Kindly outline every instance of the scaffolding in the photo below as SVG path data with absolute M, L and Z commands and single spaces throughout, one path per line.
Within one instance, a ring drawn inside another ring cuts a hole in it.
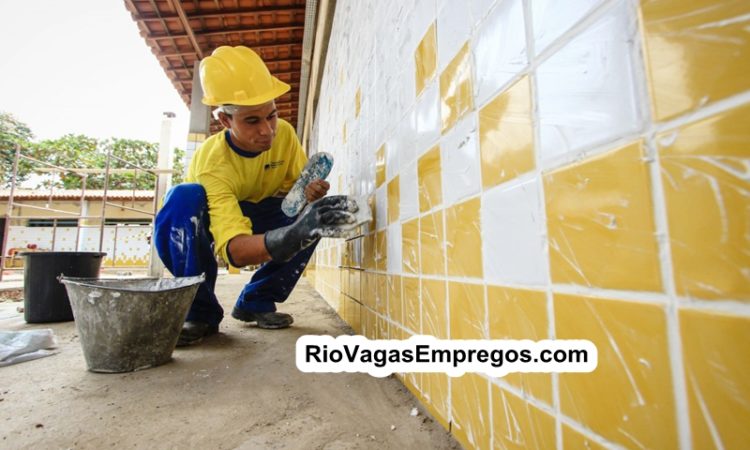
M 159 182 L 159 175 L 172 175 L 175 171 L 171 169 L 156 169 L 144 168 L 111 154 L 113 149 L 108 149 L 106 156 L 106 165 L 104 169 L 90 168 L 68 168 L 60 167 L 24 154 L 20 145 L 16 145 L 10 188 L 5 216 L 4 229 L 0 254 L 0 281 L 2 281 L 4 271 L 23 270 L 15 267 L 6 267 L 6 261 L 9 257 L 7 246 L 11 223 L 15 220 L 39 219 L 39 216 L 21 215 L 13 215 L 15 208 L 26 208 L 45 211 L 51 214 L 44 218 L 52 220 L 52 245 L 51 252 L 55 250 L 58 221 L 68 219 L 77 219 L 75 250 L 80 249 L 81 229 L 99 227 L 99 238 L 98 251 L 103 252 L 107 206 L 116 207 L 146 215 L 151 219 L 150 227 L 153 234 L 153 220 L 158 209 L 158 201 L 162 194 L 159 187 L 164 184 Z M 19 202 L 14 198 L 18 184 L 18 169 L 20 160 L 29 161 L 38 173 L 70 174 L 81 177 L 81 190 L 78 202 L 78 213 L 51 208 L 55 188 L 53 183 L 49 183 L 49 192 L 47 205 L 43 207 Z M 109 202 L 108 195 L 111 174 L 134 173 L 133 187 L 130 207 L 124 204 Z M 102 201 L 99 215 L 90 215 L 85 205 L 87 177 L 93 174 L 104 174 Z M 136 208 L 136 187 L 139 174 L 155 177 L 153 201 L 151 210 Z M 118 226 L 115 226 L 113 245 L 116 251 Z M 152 268 L 155 255 L 153 244 L 151 245 L 150 259 Z M 98 221 L 100 225 L 81 225 L 85 221 Z M 113 162 L 126 167 L 113 168 Z

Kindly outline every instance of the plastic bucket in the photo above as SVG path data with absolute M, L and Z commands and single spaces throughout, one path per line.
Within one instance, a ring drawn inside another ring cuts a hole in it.
M 134 371 L 160 365 L 170 361 L 183 324 L 200 283 L 205 280 L 202 276 L 176 278 L 106 279 L 96 279 L 61 277 L 60 281 L 67 288 L 88 369 L 94 372 L 105 372 L 110 373 Z
M 58 278 L 61 274 L 72 277 L 98 277 L 102 261 L 106 253 L 100 252 L 23 252 L 19 254 L 25 257 L 24 268 L 24 318 L 27 323 L 57 322 L 70 321 L 74 319 L 68 295 L 63 285 L 58 282 Z

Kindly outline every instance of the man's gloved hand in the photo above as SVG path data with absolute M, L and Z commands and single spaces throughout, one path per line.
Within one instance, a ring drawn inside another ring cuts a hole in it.
M 291 225 L 266 232 L 264 238 L 266 249 L 274 261 L 283 262 L 290 260 L 297 253 L 313 244 L 322 237 L 336 236 L 341 230 L 341 226 L 355 223 L 356 219 L 354 214 L 359 210 L 355 201 L 344 195 L 338 195 L 323 198 L 308 205 L 300 214 L 297 220 Z

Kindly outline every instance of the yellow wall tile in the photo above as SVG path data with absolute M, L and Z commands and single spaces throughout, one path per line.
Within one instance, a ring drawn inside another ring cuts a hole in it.
M 475 198 L 446 209 L 446 238 L 448 274 L 455 276 L 463 276 L 480 278 L 483 276 L 480 216 L 480 198 Z
M 453 282 L 448 282 L 449 296 L 450 322 L 450 339 L 488 339 L 485 327 L 485 321 L 486 315 L 484 297 L 484 285 Z
M 422 373 L 406 373 L 404 379 L 404 384 L 411 393 L 423 404 L 425 403 L 424 395 L 423 397 L 422 392 Z M 405 337 L 408 339 L 409 335 Z
M 373 309 L 376 307 L 376 296 L 375 289 L 376 291 L 375 278 L 375 274 L 368 272 L 362 272 L 362 303 L 367 306 Z
M 399 219 L 400 190 L 399 187 L 399 178 L 397 174 L 388 184 L 387 187 L 387 197 L 388 209 L 387 213 L 388 219 L 388 225 Z
M 488 381 L 477 374 L 468 373 L 463 376 L 451 379 L 451 401 L 452 425 L 451 432 L 465 448 L 489 449 L 491 430 L 489 407 L 489 398 Z
M 347 298 L 342 291 L 336 294 L 336 310 L 339 316 L 345 321 L 347 320 L 346 314 Z
M 658 291 L 662 289 L 658 251 L 655 233 L 648 167 L 643 154 L 641 141 L 577 164 L 548 173 L 544 177 L 549 238 L 551 275 L 555 283 L 571 283 L 616 289 Z
M 750 220 L 750 179 L 747 174 L 750 157 L 750 106 L 747 105 L 658 136 L 664 190 L 665 194 L 675 282 L 679 295 L 711 299 L 721 298 L 750 300 Z
M 391 320 L 396 322 L 399 324 L 403 324 L 403 308 L 401 290 L 401 277 L 397 275 L 388 275 L 388 315 Z
M 376 230 L 378 227 L 376 221 L 376 194 L 373 190 L 373 193 L 367 197 L 367 203 L 370 210 L 371 221 L 366 222 L 367 230 L 370 231 Z
M 385 157 L 385 144 L 383 144 L 376 152 L 375 170 L 376 188 L 381 186 L 385 181 L 386 172 Z
M 546 292 L 495 286 L 487 286 L 487 296 L 489 319 L 489 339 L 528 339 L 536 341 L 549 338 Z M 523 392 L 552 405 L 552 379 L 551 374 L 543 373 L 510 373 L 503 378 L 515 386 L 520 388 Z
M 517 450 L 544 450 L 556 448 L 555 420 L 552 416 L 510 393 L 492 384 L 492 397 L 494 444 L 494 449 Z
M 449 410 L 448 400 L 449 388 L 449 380 L 448 375 L 441 373 L 423 373 L 421 378 L 422 384 L 422 392 L 426 401 L 424 405 L 430 413 L 445 429 L 449 428 L 448 416 Z
M 685 371 L 693 445 L 694 449 L 731 448 L 746 448 L 750 439 L 750 379 L 750 359 L 747 354 L 750 347 L 750 318 L 708 313 L 684 309 L 680 314 L 680 322 Z M 711 428 L 715 429 L 717 440 L 712 437 Z
M 419 278 L 406 276 L 402 278 L 403 289 L 404 323 L 406 327 L 415 333 L 419 333 L 421 330 L 421 317 L 420 284 Z
M 361 108 L 361 88 L 358 88 L 355 95 L 355 118 L 359 116 Z
M 350 296 L 355 300 L 360 301 L 362 296 L 361 287 L 361 276 L 363 272 L 356 270 L 352 269 L 349 274 L 350 278 L 349 283 Z
M 378 316 L 376 320 L 377 325 L 377 339 L 389 339 L 389 324 L 387 320 L 382 316 Z
M 442 132 L 444 133 L 454 125 L 462 116 L 473 108 L 473 93 L 472 88 L 470 54 L 468 43 L 466 43 L 445 69 L 440 76 L 441 113 L 442 121 Z
M 417 48 L 414 55 L 415 63 L 416 96 L 419 96 L 428 82 L 435 76 L 437 64 L 436 39 L 436 30 L 434 22 L 424 35 Z
M 655 116 L 659 120 L 667 119 L 701 106 L 707 102 L 712 102 L 750 89 L 750 49 L 747 32 L 747 16 L 750 12 L 750 5 L 747 1 L 685 0 L 653 0 L 640 2 L 648 69 Z
M 559 375 L 561 411 L 574 420 L 585 425 L 604 438 L 627 447 L 635 447 L 668 449 L 677 447 L 676 420 L 670 362 L 667 345 L 665 312 L 661 306 L 577 296 L 556 294 L 554 298 L 555 325 L 557 339 L 589 339 L 598 348 L 598 367 L 591 373 L 563 373 Z
M 434 336 L 439 339 L 448 339 L 448 328 L 446 304 L 446 281 L 423 279 L 421 281 L 422 305 L 422 334 Z
M 362 334 L 369 339 L 376 339 L 376 315 L 372 310 L 365 308 L 363 311 L 363 327 Z
M 376 270 L 385 271 L 387 267 L 387 235 L 385 230 L 375 232 L 375 264 Z
M 533 144 L 532 109 L 529 81 L 528 77 L 524 77 L 514 85 L 491 101 L 479 111 L 479 134 L 482 174 L 482 182 L 485 189 L 509 180 L 521 174 L 533 170 L 535 166 Z
M 432 209 L 442 203 L 441 172 L 440 146 L 436 145 L 419 158 L 418 165 L 418 178 L 419 202 L 420 212 L 423 213 Z
M 387 280 L 387 276 L 383 274 L 374 274 L 375 288 L 375 312 L 382 314 L 387 314 L 387 297 L 388 291 Z
M 443 224 L 443 211 L 437 211 L 437 212 L 423 216 L 420 220 L 420 273 L 427 275 L 445 275 L 445 254 Z
M 367 270 L 375 270 L 375 233 L 371 233 L 363 236 L 362 258 L 363 264 L 363 268 Z
M 563 448 L 566 449 L 575 449 L 598 450 L 606 450 L 606 448 L 589 439 L 571 428 L 563 424 L 562 428 Z
M 362 307 L 359 303 L 352 301 L 350 307 L 349 311 L 351 320 L 350 324 L 355 334 L 361 334 L 362 330 L 361 315 L 361 311 Z
M 402 265 L 402 269 L 403 273 L 417 274 L 419 270 L 419 220 L 416 218 L 408 222 L 403 223 L 402 228 L 402 256 L 403 260 Z

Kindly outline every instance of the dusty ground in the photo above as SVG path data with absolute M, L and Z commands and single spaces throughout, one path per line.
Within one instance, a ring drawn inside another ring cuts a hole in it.
M 420 408 L 419 417 L 409 416 L 417 401 L 399 382 L 392 378 L 377 379 L 365 374 L 304 374 L 295 369 L 294 352 L 296 339 L 303 334 L 343 334 L 350 331 L 304 279 L 281 310 L 295 315 L 294 327 L 286 330 L 261 330 L 233 320 L 228 313 L 248 275 L 221 275 L 217 292 L 227 312 L 219 334 L 196 347 L 175 350 L 173 362 L 159 367 L 126 374 L 98 374 L 87 371 L 74 323 L 27 325 L 16 309 L 21 303 L 8 301 L 0 303 L 0 330 L 52 328 L 59 340 L 58 354 L 0 369 L 0 448 L 149 448 L 254 449 L 258 448 L 323 449 L 447 449 L 460 448 L 450 436 Z

